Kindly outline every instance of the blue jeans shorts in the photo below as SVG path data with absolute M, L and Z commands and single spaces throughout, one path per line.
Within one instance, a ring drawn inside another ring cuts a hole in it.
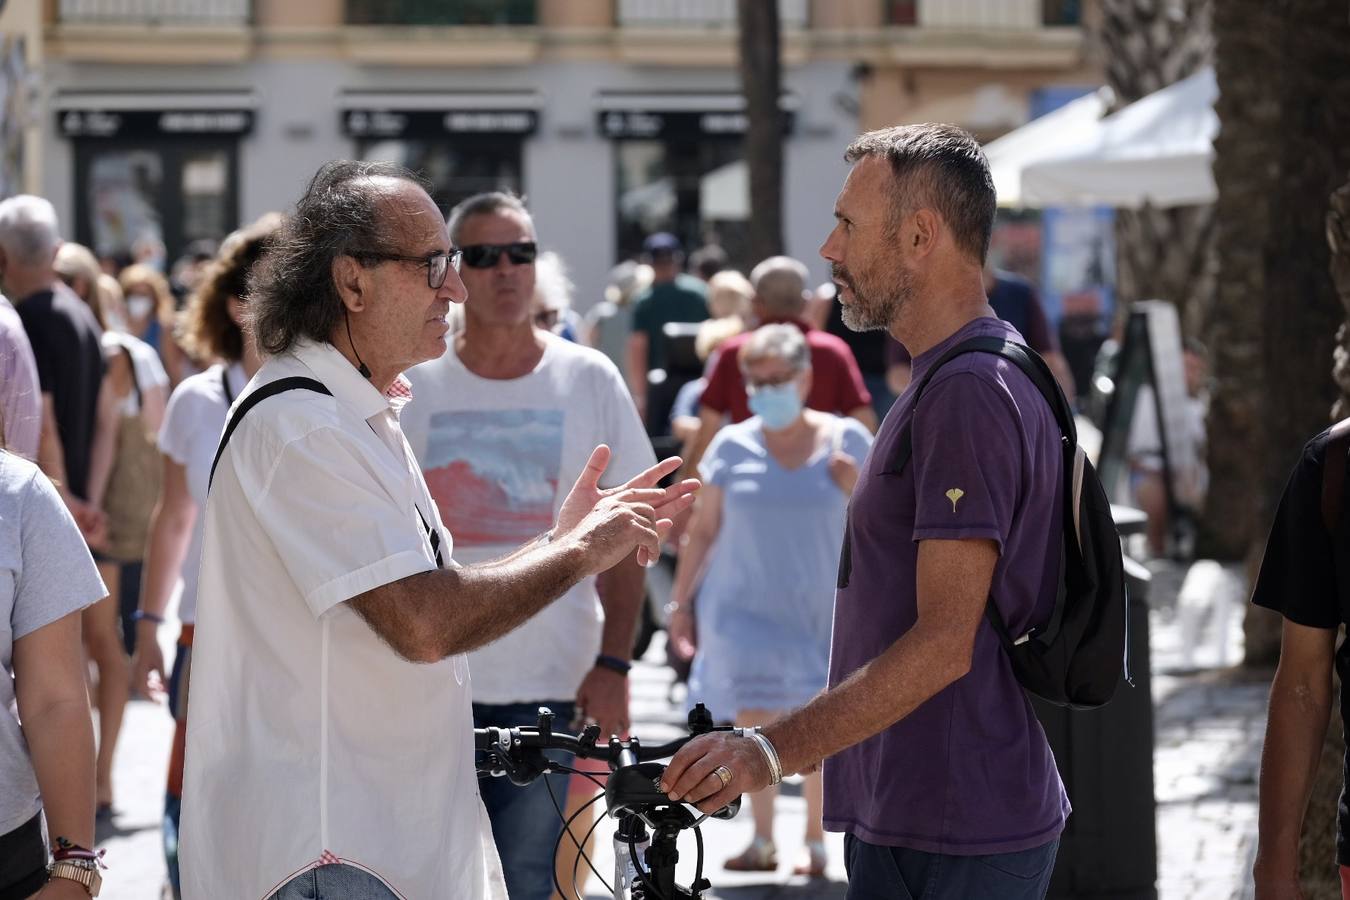
M 380 879 L 360 868 L 344 864 L 317 866 L 294 877 L 265 900 L 397 900 L 397 895 L 387 888 Z

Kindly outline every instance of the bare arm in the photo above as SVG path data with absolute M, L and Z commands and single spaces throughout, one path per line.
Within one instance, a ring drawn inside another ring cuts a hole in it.
M 672 601 L 681 609 L 692 605 L 692 600 L 702 575 L 707 555 L 720 530 L 722 498 L 721 488 L 706 484 L 700 491 L 689 527 L 682 539 L 672 592 Z
M 605 614 L 600 653 L 626 662 L 631 658 L 636 625 L 646 591 L 645 570 L 633 557 L 629 557 L 598 575 L 597 589 Z M 627 677 L 614 669 L 596 665 L 585 676 L 577 691 L 577 706 L 587 717 L 595 719 L 602 728 L 602 735 L 623 735 L 629 726 L 629 697 Z
M 677 457 L 660 462 L 617 489 L 603 490 L 597 486 L 611 456 L 607 445 L 598 446 L 560 509 L 552 541 L 537 541 L 500 560 L 463 568 L 440 569 L 411 576 L 351 598 L 351 605 L 398 654 L 409 661 L 431 662 L 484 645 L 514 629 L 588 574 L 602 572 L 618 564 L 636 548 L 638 562 L 656 559 L 674 517 L 690 507 L 698 482 L 680 482 L 664 490 L 651 487 L 680 465 Z
M 120 399 L 116 394 L 114 383 L 117 379 L 114 374 L 124 372 L 123 377 L 130 378 L 129 362 L 125 354 L 118 354 L 109 361 L 109 368 L 102 381 L 98 395 L 95 431 L 92 439 L 88 480 L 87 499 L 92 507 L 101 509 L 112 470 L 116 448 Z
M 1306 627 L 1285 619 L 1283 623 L 1280 660 L 1270 694 L 1269 712 L 1259 780 L 1259 815 L 1258 848 L 1254 874 L 1258 899 L 1298 896 L 1299 842 L 1304 818 L 1320 758 L 1331 709 L 1333 659 L 1337 630 Z
M 690 477 L 697 471 L 697 467 L 713 438 L 722 426 L 723 414 L 714 410 L 700 406 L 698 430 L 686 455 L 684 464 L 681 470 L 681 475 Z
M 94 840 L 95 786 L 95 746 L 85 678 L 81 638 L 81 612 L 75 611 L 15 641 L 13 652 L 13 666 L 18 709 L 44 806 L 51 842 L 62 836 L 76 845 L 91 849 Z
M 185 467 L 163 454 L 164 476 L 160 496 L 150 521 L 145 569 L 146 573 L 139 602 L 139 610 L 158 618 L 163 617 L 180 574 L 190 541 L 198 510 L 188 488 Z M 157 623 L 152 619 L 143 619 L 137 623 L 136 653 L 133 662 L 133 687 L 148 689 L 148 676 L 151 671 L 158 672 L 162 680 L 165 676 L 163 654 L 156 639 Z
M 636 404 L 640 417 L 645 420 L 646 410 L 647 378 L 647 366 L 649 347 L 649 337 L 645 332 L 635 331 L 629 336 L 627 375 L 630 391 Z
M 697 587 L 703 576 L 708 552 L 720 531 L 722 492 L 720 488 L 706 484 L 699 493 L 689 527 L 682 537 L 675 578 L 671 593 L 672 607 L 668 631 L 671 646 L 677 655 L 685 659 L 692 659 L 697 647 L 693 614 Z
M 847 415 L 861 423 L 873 434 L 875 434 L 879 425 L 875 411 L 870 405 L 863 405 L 848 412 Z
M 823 759 L 876 734 L 900 720 L 969 671 L 976 631 L 983 613 L 998 555 L 995 543 L 985 540 L 921 540 L 916 573 L 918 616 L 916 624 L 881 655 L 802 708 L 764 729 L 764 733 L 777 750 L 785 774 L 809 769 Z M 673 799 L 683 797 L 705 811 L 720 809 L 736 795 L 768 784 L 768 768 L 753 741 L 720 732 L 689 743 L 672 761 L 664 780 Z M 708 777 L 718 765 L 726 765 L 736 776 L 726 788 Z
M 481 647 L 510 632 L 564 593 L 588 573 L 584 546 L 574 540 L 538 544 L 507 559 L 470 567 L 439 569 L 403 578 L 359 595 L 349 601 L 353 609 L 403 658 L 413 662 L 433 662 Z
M 766 730 L 779 753 L 785 771 L 799 771 L 894 724 L 969 671 L 976 630 L 983 614 L 998 555 L 996 544 L 985 540 L 924 540 L 919 545 L 916 574 L 918 617 L 916 624 L 880 656 L 793 715 Z
M 43 391 L 42 396 L 42 414 L 39 449 L 37 462 L 42 470 L 60 489 L 63 499 L 67 499 L 67 483 L 64 459 L 64 452 L 59 433 L 52 394 Z
M 639 565 L 634 557 L 627 557 L 622 561 L 597 576 L 597 590 L 605 615 L 604 629 L 602 633 L 601 654 L 624 660 L 631 658 L 636 627 L 645 593 L 645 568 Z

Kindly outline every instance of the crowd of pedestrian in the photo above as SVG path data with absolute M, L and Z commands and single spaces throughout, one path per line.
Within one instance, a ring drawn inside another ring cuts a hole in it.
M 676 234 L 653 233 L 583 316 L 567 268 L 521 197 L 494 191 L 465 198 L 444 217 L 414 174 L 381 163 L 329 162 L 288 215 L 271 213 L 164 269 L 162 248 L 119 263 L 63 238 L 52 204 L 31 195 L 0 201 L 0 513 L 9 632 L 0 642 L 0 744 L 0 898 L 93 896 L 101 873 L 94 826 L 119 814 L 112 762 L 128 697 L 165 698 L 176 729 L 165 755 L 164 854 L 174 897 L 447 896 L 548 899 L 584 848 L 559 842 L 564 814 L 582 834 L 594 784 L 579 776 L 555 786 L 474 779 L 469 727 L 532 725 L 547 706 L 565 731 L 595 722 L 606 736 L 627 734 L 634 634 L 647 600 L 646 566 L 675 557 L 667 653 L 689 669 L 689 696 L 738 729 L 694 742 L 674 760 L 661 788 L 711 812 L 736 793 L 751 793 L 755 836 L 728 869 L 777 871 L 773 808 L 782 775 L 802 774 L 808 821 L 792 871 L 825 874 L 824 828 L 847 832 L 849 873 L 859 896 L 1042 897 L 1070 807 L 1044 735 L 982 614 L 991 596 L 1018 628 L 1041 620 L 1056 594 L 1060 433 L 1035 387 L 992 357 L 947 366 L 918 406 L 906 388 L 966 337 L 1027 342 L 1075 393 L 1032 287 L 988 264 L 993 188 L 978 144 L 956 128 L 922 125 L 868 134 L 848 149 L 851 170 L 823 250 L 833 280 L 813 290 L 803 261 L 776 255 L 739 271 L 714 244 L 690 256 Z M 913 429 L 913 458 L 902 476 L 885 465 Z M 158 641 L 176 616 L 172 665 Z

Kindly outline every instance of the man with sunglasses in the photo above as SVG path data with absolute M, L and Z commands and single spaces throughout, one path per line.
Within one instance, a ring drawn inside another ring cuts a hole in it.
M 637 553 L 639 563 L 652 559 L 693 484 L 665 491 L 650 488 L 670 467 L 652 468 L 612 492 L 600 489 L 611 451 L 591 444 L 583 473 L 539 535 L 493 560 L 461 567 L 450 558 L 454 546 L 401 429 L 400 417 L 412 394 L 403 370 L 446 352 L 447 312 L 466 295 L 442 215 L 414 175 L 388 164 L 339 161 L 322 166 L 270 250 L 253 270 L 248 302 L 255 339 L 269 357 L 232 408 L 211 478 L 205 517 L 188 724 L 180 857 L 183 900 L 334 897 L 501 898 L 505 890 L 474 773 L 468 652 L 510 633 L 577 583 Z
M 616 366 L 599 351 L 573 344 L 533 324 L 533 301 L 544 256 L 536 266 L 537 238 L 531 215 L 519 197 L 495 192 L 471 196 L 450 212 L 449 236 L 463 254 L 461 274 L 467 293 L 464 327 L 441 356 L 408 372 L 416 398 L 403 413 L 404 427 L 443 520 L 455 537 L 458 559 L 471 563 L 494 557 L 549 527 L 565 498 L 561 489 L 584 472 L 591 448 L 602 442 L 613 450 L 602 487 L 616 486 L 655 464 L 654 453 Z M 627 670 L 645 582 L 643 569 L 631 557 L 573 586 L 560 600 L 511 633 L 471 653 L 474 719 L 480 726 L 534 725 L 541 705 L 553 710 L 561 727 L 575 718 L 598 721 L 604 735 L 624 733 L 628 724 Z M 523 789 L 499 778 L 480 782 L 511 900 L 546 900 L 552 892 L 554 848 L 562 826 L 543 780 Z

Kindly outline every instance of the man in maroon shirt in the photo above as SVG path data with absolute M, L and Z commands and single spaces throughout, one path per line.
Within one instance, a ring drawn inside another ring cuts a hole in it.
M 774 256 L 758 264 L 751 273 L 751 283 L 755 290 L 751 308 L 758 325 L 789 323 L 801 329 L 806 336 L 811 355 L 812 382 L 805 404 L 812 409 L 853 417 L 875 433 L 878 422 L 859 368 L 851 350 L 841 338 L 812 327 L 803 318 L 809 297 L 806 291 L 808 269 L 800 261 L 786 256 Z M 744 380 L 737 361 L 738 350 L 752 335 L 749 331 L 727 340 L 719 349 L 700 402 L 700 427 L 685 466 L 694 471 L 704 451 L 728 415 L 733 423 L 750 418 Z

